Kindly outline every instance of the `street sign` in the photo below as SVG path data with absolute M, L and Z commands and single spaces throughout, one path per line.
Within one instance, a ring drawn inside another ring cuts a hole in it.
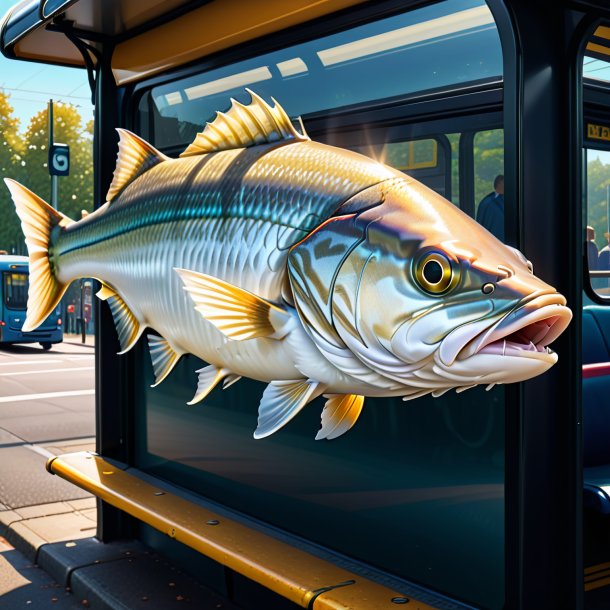
M 69 176 L 69 171 L 70 158 L 69 153 L 69 146 L 61 143 L 53 143 L 50 147 L 48 165 L 50 176 Z

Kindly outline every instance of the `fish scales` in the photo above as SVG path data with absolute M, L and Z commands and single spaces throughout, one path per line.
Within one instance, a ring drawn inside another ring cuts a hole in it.
M 279 352 L 277 367 L 282 378 L 294 377 L 296 372 L 280 345 L 267 339 L 234 346 L 210 324 L 201 323 L 173 268 L 191 269 L 217 277 L 272 301 L 281 302 L 281 291 L 285 278 L 288 249 L 327 219 L 339 205 L 359 191 L 394 175 L 381 165 L 358 154 L 337 152 L 310 141 L 280 146 L 260 146 L 253 149 L 233 150 L 167 161 L 154 167 L 128 185 L 103 213 L 67 228 L 50 251 L 58 258 L 58 277 L 67 282 L 87 270 L 87 274 L 102 278 L 113 286 L 140 320 L 156 329 L 163 319 L 164 336 L 177 351 L 195 353 L 213 363 L 217 362 L 217 351 L 221 348 L 233 354 L 230 363 L 237 372 L 264 379 L 268 366 L 261 366 L 258 352 Z M 247 372 L 236 361 L 249 360 L 249 351 L 257 351 L 257 357 Z M 339 177 L 329 181 L 323 169 L 329 164 L 337 168 Z
M 229 385 L 243 376 L 268 382 L 260 403 L 255 439 L 275 433 L 318 395 L 327 397 L 316 439 L 332 439 L 350 429 L 358 419 L 365 396 L 402 396 L 406 401 L 431 393 L 435 398 L 453 387 L 458 393 L 471 387 L 526 380 L 549 369 L 558 358 L 547 346 L 564 330 L 572 317 L 563 297 L 537 277 L 523 254 L 501 242 L 444 198 L 398 171 L 356 153 L 313 142 L 297 131 L 279 104 L 272 107 L 250 91 L 253 100 L 247 108 L 235 101 L 196 137 L 179 159 L 170 159 L 137 136 L 120 129 L 119 156 L 107 204 L 79 222 L 71 221 L 18 183 L 6 179 L 20 217 L 30 255 L 30 289 L 24 330 L 33 330 L 50 314 L 73 278 L 94 277 L 103 282 L 99 297 L 109 301 L 123 352 L 129 350 L 147 327 L 155 330 L 148 338 L 156 385 L 163 381 L 183 353 L 192 353 L 210 363 L 199 373 L 194 405 L 224 379 Z

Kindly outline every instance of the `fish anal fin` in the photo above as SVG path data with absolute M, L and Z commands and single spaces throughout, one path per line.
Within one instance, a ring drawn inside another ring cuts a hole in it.
M 291 317 L 288 312 L 257 296 L 250 292 L 208 275 L 183 269 L 175 269 L 183 281 L 185 290 L 189 293 L 194 302 L 197 311 L 227 337 L 234 340 L 246 340 L 261 337 L 280 339 L 287 333 Z
M 109 285 L 101 281 L 102 286 L 96 295 L 100 300 L 105 301 L 112 297 L 117 296 L 117 292 Z
M 145 325 L 141 324 L 133 313 L 121 297 L 116 292 L 113 296 L 109 296 L 106 300 L 111 310 L 118 336 L 121 350 L 118 354 L 123 354 L 130 350 L 137 341 L 145 329 Z
M 231 107 L 226 113 L 218 112 L 214 121 L 207 124 L 203 132 L 198 133 L 195 139 L 180 156 L 184 157 L 230 149 L 243 148 L 260 144 L 276 142 L 285 140 L 300 141 L 310 140 L 305 132 L 299 133 L 282 107 L 273 99 L 274 106 L 271 106 L 255 93 L 246 88 L 251 97 L 251 102 L 245 105 L 233 99 Z
M 223 380 L 223 384 L 222 389 L 224 390 L 228 388 L 235 383 L 241 379 L 242 377 L 243 376 L 239 375 L 231 373 Z
M 362 410 L 364 402 L 364 397 L 359 395 L 348 394 L 346 395 L 326 395 L 327 399 L 322 414 L 321 420 L 322 426 L 316 436 L 316 440 L 326 439 L 330 440 L 336 438 L 351 429 L 356 422 Z
M 167 340 L 160 336 L 150 334 L 148 338 L 149 349 L 155 378 L 155 382 L 151 387 L 157 386 L 167 377 L 179 360 L 182 354 L 173 349 Z
M 321 394 L 325 388 L 319 383 L 311 380 L 302 379 L 298 380 L 287 380 L 273 381 L 268 385 L 263 394 L 259 408 L 258 425 L 253 437 L 257 439 L 266 437 L 274 433 L 286 424 L 309 402 Z
M 58 305 L 69 284 L 60 282 L 56 277 L 49 255 L 53 230 L 57 227 L 65 228 L 75 222 L 56 210 L 34 193 L 19 183 L 11 179 L 5 178 L 5 182 L 11 194 L 24 234 L 29 256 L 29 284 L 26 319 L 21 330 L 25 332 L 35 330 L 51 313 Z
M 127 130 L 119 128 L 118 132 L 120 138 L 118 155 L 113 180 L 107 194 L 107 202 L 114 200 L 126 186 L 149 169 L 169 158 L 138 136 Z
M 213 365 L 210 365 L 196 371 L 198 374 L 198 384 L 196 393 L 192 400 L 186 404 L 191 405 L 195 404 L 205 399 L 218 383 L 226 377 L 233 376 L 228 369 L 220 368 Z M 241 377 L 237 376 L 238 380 Z

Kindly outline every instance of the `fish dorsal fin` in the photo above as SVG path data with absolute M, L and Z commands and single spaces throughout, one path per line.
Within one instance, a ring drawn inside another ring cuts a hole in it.
M 169 158 L 140 137 L 125 129 L 117 128 L 120 138 L 118 155 L 112 183 L 107 194 L 107 201 L 111 202 L 130 183 L 136 178 L 151 168 Z
M 155 378 L 155 382 L 151 387 L 157 386 L 167 377 L 179 360 L 182 354 L 173 349 L 167 340 L 157 335 L 149 335 L 148 338 L 149 349 Z
M 361 412 L 364 401 L 364 396 L 349 394 L 347 395 L 326 395 L 327 401 L 323 410 L 321 420 L 322 426 L 316 436 L 316 440 L 337 438 L 353 427 Z
M 245 105 L 233 99 L 231 107 L 226 113 L 218 112 L 213 122 L 207 123 L 203 132 L 198 133 L 195 139 L 180 156 L 184 157 L 231 149 L 242 148 L 285 140 L 304 141 L 310 139 L 305 132 L 299 133 L 282 107 L 272 98 L 274 106 L 270 106 L 259 96 L 247 88 L 246 90 L 252 97 L 250 104 Z
M 309 402 L 321 394 L 325 387 L 317 382 L 305 379 L 298 380 L 285 380 L 273 381 L 268 385 L 263 394 L 259 408 L 258 425 L 253 437 L 257 439 L 266 437 L 274 433 L 286 424 Z
M 227 337 L 233 340 L 245 340 L 264 337 L 280 340 L 287 334 L 292 316 L 285 310 L 280 308 L 250 292 L 211 276 L 193 271 L 174 268 L 184 282 L 184 289 L 189 292 L 197 311 Z

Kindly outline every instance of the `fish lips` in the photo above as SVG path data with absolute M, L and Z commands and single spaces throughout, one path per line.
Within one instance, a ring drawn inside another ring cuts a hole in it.
M 534 359 L 552 365 L 557 361 L 557 355 L 547 347 L 565 330 L 572 318 L 572 312 L 566 305 L 565 299 L 560 293 L 535 294 L 521 301 L 519 305 L 491 324 L 489 319 L 483 320 L 462 326 L 445 337 L 439 349 L 439 357 L 444 366 L 450 366 L 457 360 L 462 361 L 477 354 L 486 354 Z

